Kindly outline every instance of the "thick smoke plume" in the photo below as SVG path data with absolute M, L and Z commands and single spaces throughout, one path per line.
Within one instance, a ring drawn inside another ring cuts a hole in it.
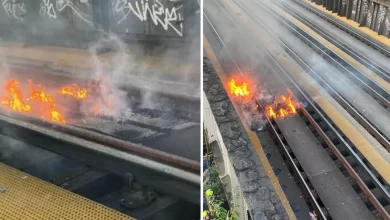
M 90 50 L 91 58 L 91 66 L 93 67 L 94 73 L 92 79 L 96 84 L 96 88 L 98 91 L 98 96 L 93 97 L 93 101 L 99 108 L 101 114 L 117 118 L 121 116 L 128 106 L 127 96 L 127 92 L 121 89 L 120 88 L 120 78 L 123 77 L 124 73 L 130 66 L 129 57 L 126 50 L 126 46 L 120 39 L 120 38 L 113 34 L 109 34 L 108 36 L 102 38 L 91 46 Z M 111 62 L 113 68 L 109 69 L 105 68 L 104 62 L 101 58 L 105 55 L 106 50 L 113 50 L 113 56 Z

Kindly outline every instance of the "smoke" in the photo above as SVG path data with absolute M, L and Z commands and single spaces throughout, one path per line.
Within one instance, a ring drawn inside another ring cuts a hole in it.
M 50 2 L 44 4 L 22 1 L 19 6 L 27 11 L 17 20 L 11 16 L 9 19 L 16 22 L 24 35 L 13 31 L 9 35 L 1 33 L 8 41 L 10 37 L 23 41 L 23 47 L 35 46 L 25 49 L 33 52 L 34 58 L 27 57 L 40 65 L 47 67 L 50 72 L 52 67 L 57 70 L 69 65 L 71 68 L 62 70 L 69 73 L 67 77 L 77 73 L 73 72 L 73 64 L 68 64 L 68 58 L 64 63 L 60 58 L 56 60 L 44 53 L 52 53 L 52 44 L 63 47 L 89 48 L 89 60 L 90 74 L 82 72 L 79 77 L 90 82 L 86 89 L 92 88 L 90 94 L 98 94 L 89 96 L 89 100 L 81 102 L 81 112 L 89 116 L 102 115 L 118 120 L 134 119 L 135 107 L 162 110 L 170 115 L 174 115 L 177 106 L 183 107 L 184 103 L 176 103 L 172 104 L 171 100 L 161 99 L 170 95 L 187 97 L 200 100 L 200 27 L 200 10 L 186 10 L 190 7 L 169 1 L 152 7 L 160 7 L 167 13 L 176 10 L 176 17 L 173 13 L 160 15 L 144 9 L 148 18 L 141 18 L 137 16 L 126 6 L 131 3 L 116 4 L 114 0 L 107 3 L 107 15 L 112 16 L 109 21 L 100 21 L 103 17 L 93 13 L 105 13 L 88 9 L 82 4 L 76 5 L 72 4 L 59 6 Z M 100 35 L 97 41 L 89 45 L 84 44 L 90 39 L 89 35 L 83 36 L 85 32 L 102 25 L 111 32 L 106 32 L 99 29 Z M 58 89 L 59 81 L 37 76 L 36 83 L 49 87 L 48 91 Z M 0 54 L 1 64 L 4 72 L 0 76 L 0 82 L 3 86 L 9 77 L 5 56 Z M 87 21 L 96 16 L 95 26 L 91 27 Z M 179 30 L 183 23 L 182 37 L 176 34 L 175 30 Z M 70 84 L 74 83 L 78 84 L 76 76 Z M 90 6 L 91 1 L 81 1 Z M 70 57 L 72 50 L 65 50 Z M 72 111 L 74 107 L 64 106 Z M 122 41 L 129 38 L 130 43 Z M 137 39 L 140 36 L 148 40 Z M 9 23 L 7 14 L 5 22 Z M 3 16 L 0 23 L 4 22 Z M 123 20 L 120 24 L 116 21 Z M 0 11 L 6 10 L 0 7 Z M 118 11 L 120 5 L 122 10 Z
M 127 98 L 127 92 L 121 89 L 120 88 L 120 77 L 124 75 L 125 70 L 130 68 L 129 56 L 126 49 L 126 45 L 122 42 L 120 38 L 114 34 L 111 33 L 106 36 L 102 36 L 99 40 L 90 47 L 91 63 L 93 70 L 92 80 L 95 84 L 92 86 L 97 90 L 97 95 L 90 100 L 99 108 L 99 114 L 101 114 L 116 118 L 120 117 L 129 105 Z M 102 59 L 107 52 L 111 52 L 112 58 L 109 64 L 112 68 L 108 69 L 106 61 Z M 88 106 L 92 105 L 88 102 Z
M 14 167 L 27 169 L 31 172 L 42 172 L 43 169 L 47 174 L 47 176 L 53 176 L 58 174 L 58 168 L 63 164 L 64 158 L 53 153 L 27 144 L 25 143 L 1 134 L 0 135 L 0 160 L 5 163 Z M 4 129 L 1 130 L 7 136 L 8 131 Z

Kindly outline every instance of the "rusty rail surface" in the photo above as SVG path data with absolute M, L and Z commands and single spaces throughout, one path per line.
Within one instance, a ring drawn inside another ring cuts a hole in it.
M 326 127 L 336 135 L 338 141 L 343 144 L 352 156 L 363 169 L 362 174 L 366 173 L 369 177 L 380 190 L 385 195 L 386 199 L 390 198 L 389 194 L 380 181 L 375 175 L 373 170 L 364 164 L 363 160 L 359 155 L 354 152 L 353 148 L 343 136 L 333 126 L 329 120 L 321 112 L 312 101 L 309 97 L 291 77 L 286 71 L 279 66 L 282 71 L 275 71 L 276 75 L 279 75 L 281 79 L 285 80 L 284 82 L 287 88 L 287 84 L 291 85 L 299 91 L 298 93 L 294 93 L 294 98 L 297 100 L 306 100 L 310 107 L 313 109 L 314 113 L 318 114 L 323 122 L 325 122 Z M 304 107 L 302 110 L 302 117 L 307 119 L 314 127 L 321 137 L 340 161 L 349 174 L 357 183 L 363 192 L 369 199 L 379 213 L 386 219 L 390 219 L 389 213 L 385 209 L 376 197 L 370 190 L 363 180 L 348 161 L 341 153 L 325 132 Z M 289 150 L 283 142 L 283 137 L 277 134 L 277 124 L 272 123 L 272 119 L 266 118 L 271 128 L 271 133 L 276 134 L 277 142 L 281 143 L 282 151 L 286 156 L 288 163 L 292 166 L 292 170 L 296 173 L 295 177 L 302 183 L 302 180 L 310 183 L 310 180 L 304 178 L 304 177 L 297 168 L 298 160 L 290 162 L 292 159 Z M 311 190 L 309 184 L 302 184 L 302 189 L 308 196 L 312 207 L 315 208 L 319 215 L 319 219 L 328 219 L 329 215 L 316 200 L 322 198 L 316 198 L 316 193 Z M 277 62 L 270 53 L 264 49 L 264 52 L 271 58 L 272 62 L 278 63 Z M 231 56 L 229 57 L 231 58 L 239 71 L 240 69 L 238 65 Z M 219 38 L 224 48 L 229 51 L 226 47 L 221 38 Z M 289 47 L 282 42 L 282 43 L 287 50 L 291 50 Z M 291 56 L 297 56 L 295 53 L 290 53 Z M 213 28 L 217 36 L 219 36 L 218 32 Z M 308 67 L 302 67 L 307 71 Z
M 112 137 L 84 129 L 75 127 L 70 125 L 54 123 L 29 116 L 20 114 L 15 112 L 8 112 L 4 110 L 0 109 L 0 114 L 9 117 L 19 120 L 32 123 L 46 128 L 65 133 L 73 136 L 82 138 L 88 140 L 125 152 L 133 154 L 161 162 L 165 164 L 173 166 L 177 168 L 183 169 L 196 174 L 200 173 L 200 162 L 195 161 L 185 158 L 154 149 L 144 146 L 125 141 Z

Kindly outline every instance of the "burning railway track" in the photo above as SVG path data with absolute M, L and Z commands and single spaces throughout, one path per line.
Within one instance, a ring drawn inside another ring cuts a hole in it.
M 298 96 L 299 99 L 306 104 L 297 106 L 296 111 L 297 115 L 301 116 L 308 126 L 315 130 L 315 135 L 327 151 L 332 159 L 338 164 L 338 168 L 349 178 L 351 184 L 359 195 L 365 198 L 364 203 L 375 216 L 380 216 L 386 219 L 389 219 L 389 213 L 385 210 L 389 210 L 390 206 L 388 202 L 390 197 L 387 191 L 386 186 L 373 168 L 367 166 L 364 162 L 362 156 L 356 153 L 352 144 L 346 138 L 324 114 L 315 103 L 298 85 L 284 69 L 279 65 L 275 59 L 272 59 L 270 63 L 266 62 L 267 67 L 272 71 L 277 78 L 282 79 L 283 84 L 294 90 L 294 95 Z M 279 119 L 266 111 L 264 111 L 263 117 L 267 122 L 269 130 L 283 153 L 286 161 L 290 166 L 295 175 L 294 177 L 300 184 L 305 195 L 305 198 L 310 208 L 315 210 L 318 218 L 323 219 L 327 219 L 331 218 L 324 204 L 319 196 L 316 192 L 307 174 L 303 171 L 300 163 L 293 153 L 276 122 Z M 235 61 L 227 46 L 220 36 L 222 36 L 215 28 L 208 17 L 206 16 L 208 22 L 210 23 L 209 28 L 218 38 L 218 45 L 222 44 L 230 58 L 224 58 L 227 66 L 231 69 L 231 64 L 234 63 L 238 72 L 242 75 L 239 64 Z M 263 46 L 261 52 L 273 57 Z M 231 16 L 233 23 L 238 23 L 236 17 Z M 261 103 L 259 101 L 260 109 L 267 110 L 266 106 L 261 107 Z M 221 10 L 227 6 L 220 6 Z M 372 190 L 376 191 L 375 195 Z M 235 101 L 243 99 L 235 99 Z M 373 185 L 376 188 L 372 189 Z
M 305 100 L 305 108 L 293 100 L 298 100 L 294 95 L 290 89 L 287 89 L 289 96 L 280 95 L 279 100 L 272 100 L 263 101 L 261 97 L 251 95 L 252 100 L 242 99 L 242 93 L 235 93 L 230 89 L 231 98 L 242 106 L 243 113 L 247 114 L 248 109 L 258 109 L 263 112 L 262 119 L 268 126 L 269 131 L 281 152 L 285 155 L 285 161 L 293 171 L 296 179 L 304 190 L 305 198 L 320 219 L 330 219 L 331 217 L 312 184 L 306 173 L 302 170 L 302 166 L 287 142 L 276 122 L 290 115 L 297 115 L 301 117 L 309 127 L 317 132 L 316 137 L 322 144 L 334 161 L 337 161 L 338 168 L 343 172 L 347 174 L 354 188 L 359 188 L 358 194 L 363 198 L 366 197 L 364 203 L 369 207 L 376 207 L 370 211 L 376 216 L 383 217 L 386 219 L 390 216 L 386 210 L 390 210 L 390 204 L 382 201 L 388 200 L 389 196 L 386 188 L 386 184 L 381 183 L 380 179 L 375 176 L 375 172 L 362 162 L 360 156 L 354 152 L 353 147 L 335 127 L 333 123 L 326 117 L 316 105 L 290 77 L 290 81 L 284 80 L 284 85 L 291 84 L 295 86 L 297 96 L 301 97 L 299 100 Z M 369 185 L 375 185 L 374 189 L 369 187 Z M 248 91 L 245 96 L 252 94 Z M 376 190 L 375 195 L 370 191 Z M 284 71 L 278 71 L 283 73 L 288 74 Z M 365 173 L 362 178 L 362 172 Z M 273 104 L 265 104 L 271 102 Z
M 55 123 L 18 112 L 7 112 L 0 109 L 0 126 L 8 129 L 1 129 L 0 134 L 39 148 L 45 149 L 60 155 L 84 162 L 93 167 L 103 169 L 117 174 L 124 175 L 130 173 L 135 176 L 142 183 L 150 186 L 162 192 L 178 196 L 186 200 L 194 203 L 199 202 L 199 183 L 199 174 L 200 166 L 199 162 L 169 153 L 119 139 L 70 125 L 61 123 Z M 172 192 L 170 187 L 174 187 L 177 192 Z M 169 182 L 168 186 L 162 182 Z
M 271 98 L 269 94 L 262 94 L 254 90 L 255 86 L 253 86 L 254 82 L 247 76 L 244 77 L 236 75 L 233 75 L 232 79 L 228 81 L 226 87 L 229 91 L 231 98 L 238 102 L 243 106 L 243 110 L 248 114 L 258 111 L 260 105 L 264 104 L 264 108 L 263 110 L 267 116 L 274 119 L 288 117 L 286 116 L 297 114 L 297 108 L 299 108 L 299 103 L 293 100 L 293 94 L 289 88 L 287 91 L 289 95 L 280 95 L 279 99 Z M 241 82 L 238 84 L 236 84 L 236 80 Z M 253 89 L 249 89 L 250 86 Z
M 39 85 L 37 79 L 31 80 L 21 80 L 23 74 L 15 71 L 15 78 L 8 80 L 1 90 L 0 125 L 8 129 L 1 129 L 0 134 L 38 148 L 44 149 L 77 161 L 83 162 L 96 169 L 102 169 L 121 176 L 132 175 L 141 183 L 167 195 L 183 199 L 193 204 L 199 204 L 200 190 L 199 173 L 201 164 L 195 159 L 199 154 L 193 155 L 195 150 L 189 149 L 185 150 L 162 139 L 177 138 L 181 133 L 171 130 L 171 126 L 175 126 L 192 121 L 194 117 L 190 117 L 179 109 L 173 109 L 169 113 L 162 109 L 148 109 L 132 102 L 132 118 L 119 122 L 101 112 L 100 107 L 95 100 L 100 98 L 97 83 L 78 81 L 79 84 L 71 84 L 76 80 L 54 80 L 55 85 L 46 79 L 47 85 Z M 184 105 L 189 104 L 194 105 L 195 101 L 191 100 L 185 102 L 181 99 L 161 94 L 162 99 L 172 108 L 172 103 Z M 115 133 L 112 134 L 101 130 L 107 126 L 115 127 L 115 131 L 122 132 L 119 136 Z M 140 91 L 131 90 L 127 93 L 135 91 L 133 97 L 138 97 Z M 80 112 L 80 105 L 86 106 L 87 111 Z M 176 114 L 175 120 L 163 115 Z M 148 124 L 157 120 L 163 124 Z M 47 79 L 54 76 L 48 74 Z M 137 137 L 136 144 L 132 141 Z M 106 102 L 107 106 L 112 103 Z M 199 105 L 199 100 L 195 103 Z
M 57 100 L 62 97 L 68 96 L 81 101 L 87 101 L 90 94 L 86 88 L 81 88 L 75 84 L 62 86 L 58 89 L 50 92 L 40 84 L 36 85 L 30 78 L 28 81 L 28 92 L 22 89 L 22 86 L 19 80 L 15 79 L 9 79 L 4 86 L 4 92 L 6 93 L 1 100 L 2 106 L 10 110 L 26 114 L 30 114 L 36 117 L 60 123 L 67 123 L 63 112 L 59 108 Z M 95 115 L 99 112 L 98 108 L 95 103 L 92 108 Z M 70 104 L 68 103 L 63 103 L 63 105 Z
M 377 102 L 382 108 L 389 110 L 390 106 L 390 94 L 380 85 L 366 75 L 363 70 L 358 69 L 338 55 L 300 28 L 297 28 L 295 24 L 282 15 L 270 6 L 264 5 L 267 11 L 274 17 L 279 20 L 280 24 L 311 48 L 318 54 L 326 60 L 348 78 L 357 85 Z M 384 146 L 390 152 L 390 140 L 386 131 L 382 131 L 388 126 L 378 126 L 378 121 L 374 125 L 374 118 L 366 115 L 364 110 L 358 108 L 348 96 L 343 94 L 334 86 L 318 73 L 313 70 L 313 66 L 307 63 L 300 57 L 282 40 L 278 39 L 279 42 L 287 48 L 286 52 L 304 69 L 308 69 L 308 73 L 322 86 L 328 89 L 333 98 L 337 100 L 339 104 L 343 106 L 366 130 L 373 134 L 374 138 Z M 345 45 L 341 45 L 336 38 L 321 30 L 310 21 L 299 15 L 280 1 L 276 1 L 275 4 L 295 18 L 302 22 L 309 27 L 318 32 L 323 37 L 336 45 L 343 50 L 348 51 L 347 53 L 363 64 L 375 74 L 382 77 L 385 81 L 389 81 L 389 73 L 374 62 L 374 61 L 364 57 L 352 48 Z M 247 11 L 248 9 L 243 9 Z

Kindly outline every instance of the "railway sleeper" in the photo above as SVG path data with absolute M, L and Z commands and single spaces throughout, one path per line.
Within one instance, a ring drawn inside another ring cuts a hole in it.
M 329 213 L 325 207 L 326 206 L 322 206 L 321 209 L 327 219 L 331 219 L 331 217 Z
M 300 172 L 301 175 L 306 182 L 309 181 L 307 174 L 304 172 Z
M 334 161 L 338 160 L 337 156 L 334 154 L 332 149 L 330 148 L 325 148 L 325 152 L 326 150 L 327 152 L 333 161 Z
M 330 140 L 331 140 L 334 145 L 336 145 L 340 144 L 340 142 L 337 136 L 331 131 L 329 131 L 325 132 L 325 133 Z
M 320 198 L 317 193 L 314 189 L 311 189 L 311 192 L 315 199 L 317 200 L 321 199 Z
M 345 158 L 349 164 L 350 164 L 352 168 L 354 168 L 358 166 L 359 166 L 359 165 L 356 159 L 352 156 L 346 156 Z
M 380 203 L 381 205 L 385 207 L 390 205 L 388 201 L 387 201 L 383 195 L 383 193 L 377 188 L 369 190 L 371 191 L 371 192 L 374 196 Z M 366 194 L 362 192 L 361 192 L 357 194 L 360 196 L 358 197 L 360 197 L 367 207 L 369 207 L 373 206 L 372 202 L 371 202 Z M 374 206 L 373 209 L 375 209 Z
M 347 157 L 351 155 L 350 153 L 344 144 L 337 144 L 339 145 L 335 145 L 335 146 L 339 151 L 342 155 L 342 156 Z
M 347 176 L 349 177 L 346 177 L 349 183 L 358 194 L 362 192 L 361 188 L 360 187 L 357 183 L 355 179 L 351 176 Z
M 311 115 L 311 116 L 315 121 L 316 122 L 318 123 L 322 121 L 322 119 L 320 115 L 316 113 L 314 114 Z
M 324 121 L 319 122 L 318 124 L 322 130 L 325 130 L 328 126 L 328 124 Z
M 356 166 L 358 167 L 354 167 L 355 172 L 358 174 L 361 179 L 362 179 L 369 189 L 372 189 L 377 188 L 373 181 L 372 180 L 370 176 L 364 169 L 362 166 Z M 379 177 L 378 175 L 374 173 L 374 175 L 376 178 L 380 178 Z

